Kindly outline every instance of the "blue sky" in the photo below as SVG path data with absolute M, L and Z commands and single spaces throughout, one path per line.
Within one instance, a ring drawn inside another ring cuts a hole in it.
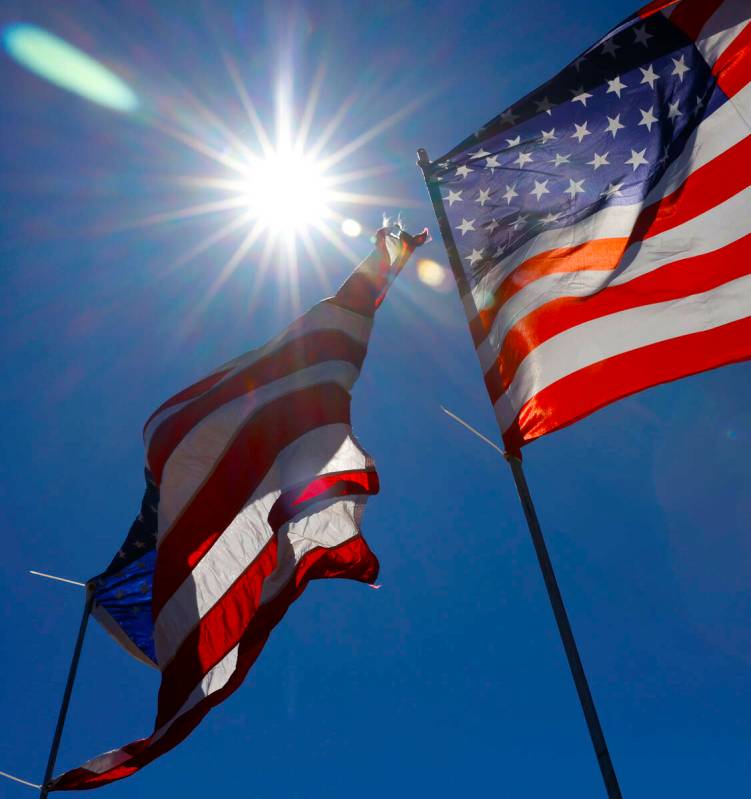
M 222 196 L 175 179 L 220 174 L 212 160 L 164 132 L 163 119 L 221 150 L 224 136 L 194 102 L 195 97 L 242 138 L 254 138 L 222 57 L 231 55 L 266 127 L 274 129 L 274 87 L 282 75 L 293 75 L 295 103 L 301 109 L 318 65 L 328 65 L 311 131 L 314 138 L 347 98 L 352 104 L 327 149 L 333 152 L 414 100 L 420 105 L 337 164 L 343 172 L 383 168 L 350 184 L 351 190 L 399 200 L 341 209 L 372 232 L 383 212 L 403 211 L 408 228 L 438 231 L 413 154 L 422 145 L 435 157 L 547 78 L 634 10 L 630 2 L 434 3 L 238 3 L 44 2 L 4 0 L 0 25 L 26 21 L 49 30 L 115 70 L 140 98 L 137 113 L 111 111 L 57 87 L 0 55 L 2 208 L 0 352 L 4 364 L 2 516 L 5 556 L 0 564 L 0 603 L 3 611 L 0 769 L 40 782 L 83 600 L 81 590 L 31 577 L 28 568 L 85 580 L 107 565 L 136 513 L 142 490 L 141 425 L 159 402 L 215 366 L 272 336 L 313 302 L 333 292 L 352 266 L 325 238 L 313 236 L 322 270 L 300 257 L 297 277 L 279 259 L 263 271 L 261 241 L 211 297 L 209 291 L 246 232 L 241 229 L 185 263 L 185 255 L 231 219 L 233 211 L 174 219 L 164 214 Z M 241 690 L 210 715 L 184 744 L 137 776 L 102 790 L 110 797 L 227 795 L 315 797 L 485 794 L 514 797 L 602 795 L 600 778 L 508 469 L 499 456 L 441 413 L 441 402 L 495 439 L 497 432 L 456 293 L 419 282 L 414 265 L 403 273 L 380 312 L 353 405 L 353 428 L 380 468 L 381 494 L 369 502 L 362 529 L 381 562 L 380 592 L 343 581 L 315 583 L 282 621 Z M 741 363 L 641 393 L 526 448 L 525 466 L 624 795 L 641 797 L 737 795 L 751 779 L 748 673 L 751 667 L 750 368 Z M 124 654 L 95 624 L 87 639 L 57 771 L 150 732 L 158 676 Z M 2 782 L 0 797 L 29 796 L 30 788 Z M 367 234 L 346 242 L 355 255 L 368 254 Z M 420 254 L 446 264 L 439 240 Z

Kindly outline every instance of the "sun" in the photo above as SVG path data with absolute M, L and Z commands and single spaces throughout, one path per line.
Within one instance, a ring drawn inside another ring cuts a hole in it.
M 282 235 L 297 235 L 306 233 L 311 227 L 318 227 L 326 221 L 335 218 L 331 206 L 335 199 L 334 193 L 330 190 L 324 163 L 292 147 L 273 150 L 261 158 L 255 159 L 248 167 L 244 193 L 251 219 L 273 234 Z

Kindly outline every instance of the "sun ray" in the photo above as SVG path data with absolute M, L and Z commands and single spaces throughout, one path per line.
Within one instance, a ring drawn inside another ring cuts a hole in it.
M 324 179 L 326 186 L 331 187 L 344 184 L 365 178 L 381 176 L 396 171 L 399 166 L 391 164 L 392 165 L 379 165 L 346 172 L 342 172 L 335 175 L 327 176 Z
M 341 238 L 338 234 L 327 225 L 325 221 L 321 220 L 315 227 L 349 262 L 355 265 L 361 261 L 359 257 Z
M 300 121 L 296 141 L 296 146 L 300 152 L 304 152 L 312 123 L 318 103 L 326 72 L 325 64 L 321 63 L 318 67 L 309 92 L 305 108 Z
M 199 139 L 186 132 L 174 127 L 166 122 L 157 118 L 153 118 L 150 123 L 160 131 L 220 164 L 240 174 L 244 174 L 246 167 L 242 162 L 224 153 L 218 151 Z
M 206 215 L 230 210 L 247 205 L 247 200 L 241 195 L 211 202 L 194 205 L 172 211 L 160 212 L 141 219 L 125 222 L 113 228 L 113 230 L 124 230 L 136 228 L 154 226 L 166 222 Z
M 234 85 L 244 109 L 263 151 L 265 155 L 272 153 L 274 148 L 264 126 L 248 93 L 240 76 L 238 69 L 231 56 L 226 52 L 222 50 L 222 56 L 227 70 Z
M 383 206 L 422 207 L 424 203 L 394 196 L 363 194 L 349 192 L 337 191 L 335 192 L 329 192 L 329 196 L 332 201 L 344 203 L 369 206 Z
M 249 212 L 239 216 L 215 232 L 199 241 L 195 246 L 183 254 L 177 259 L 167 266 L 165 271 L 169 273 L 178 269 L 184 266 L 197 257 L 225 239 L 237 230 L 246 226 L 252 219 L 252 214 Z
M 372 140 L 387 129 L 411 114 L 432 96 L 435 92 L 427 92 L 414 99 L 395 112 L 386 117 L 374 125 L 347 144 L 341 147 L 327 158 L 322 160 L 321 165 L 323 169 L 327 170 Z

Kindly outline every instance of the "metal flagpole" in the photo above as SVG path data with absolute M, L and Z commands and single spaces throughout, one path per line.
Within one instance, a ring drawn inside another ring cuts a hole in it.
M 550 602 L 585 719 L 606 790 L 609 799 L 622 799 L 622 795 L 573 634 L 525 477 L 520 456 L 505 454 L 504 456 L 509 463 L 527 523 Z M 439 183 L 430 179 L 427 172 L 430 162 L 426 151 L 422 148 L 417 151 L 419 165 L 422 171 L 461 298 L 469 288 L 455 245 L 450 225 L 443 206 Z
M 40 792 L 40 799 L 46 799 L 53 773 L 74 683 L 88 621 L 93 605 L 94 592 L 92 584 L 86 584 L 86 598 L 82 617 L 65 688 L 56 726 L 50 750 L 45 773 Z

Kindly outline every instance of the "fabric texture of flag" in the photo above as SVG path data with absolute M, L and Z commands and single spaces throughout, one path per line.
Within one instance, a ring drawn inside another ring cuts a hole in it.
M 554 77 L 424 169 L 434 201 L 440 196 L 447 221 L 442 227 L 487 387 L 507 449 L 512 452 L 538 437 L 572 423 L 612 401 L 648 387 L 751 356 L 751 4 L 746 0 L 680 0 L 652 3 L 622 23 Z
M 427 235 L 379 230 L 374 251 L 352 274 L 334 297 L 320 302 L 264 347 L 241 356 L 165 402 L 147 421 L 144 431 L 147 487 L 139 514 L 108 570 L 92 581 L 95 592 L 94 614 L 130 653 L 161 670 L 156 726 L 150 736 L 104 754 L 54 779 L 50 790 L 90 789 L 129 776 L 183 740 L 208 712 L 237 688 L 263 648 L 269 633 L 312 578 L 341 577 L 373 583 L 379 564 L 360 534 L 359 521 L 368 496 L 378 491 L 378 477 L 372 460 L 353 436 L 350 425 L 350 392 L 366 354 L 374 314 L 391 282 Z

